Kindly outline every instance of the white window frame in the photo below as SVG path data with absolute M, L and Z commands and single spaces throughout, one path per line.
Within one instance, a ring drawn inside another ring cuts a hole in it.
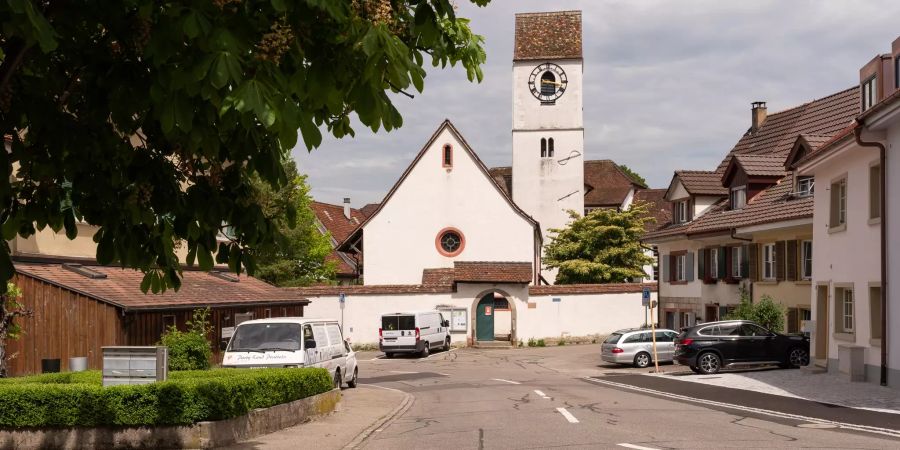
M 675 257 L 675 281 L 680 282 L 686 281 L 686 254 L 682 254 Z
M 676 223 L 683 223 L 687 221 L 687 208 L 688 200 L 682 200 L 677 202 L 676 203 Z
M 801 243 L 801 279 L 806 280 L 810 280 L 812 272 L 812 256 L 813 252 L 812 245 L 812 240 L 802 240 Z
M 742 209 L 746 204 L 747 185 L 732 188 L 730 195 L 730 205 L 732 210 Z
M 771 281 L 776 279 L 775 243 L 773 243 L 763 245 L 763 279 Z
M 718 256 L 719 248 L 712 248 L 709 253 L 710 257 L 709 270 L 710 270 L 709 274 L 709 278 L 714 279 L 718 279 L 718 273 L 719 275 L 718 266 Z
M 743 248 L 740 246 L 736 246 L 732 248 L 731 254 L 732 252 L 731 268 L 732 272 L 731 274 L 731 278 L 736 279 L 742 279 L 742 256 Z
M 861 87 L 862 101 L 862 111 L 865 111 L 869 109 L 877 103 L 877 76 L 874 75 L 863 82 Z
M 841 302 L 841 316 L 842 331 L 846 333 L 854 333 L 854 300 L 853 289 L 848 287 L 849 288 L 843 288 Z
M 798 178 L 796 190 L 798 196 L 803 197 L 809 196 L 814 194 L 815 181 L 813 176 L 803 176 Z

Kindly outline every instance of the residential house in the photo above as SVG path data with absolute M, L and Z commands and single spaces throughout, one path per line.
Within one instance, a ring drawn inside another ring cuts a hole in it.
M 320 233 L 329 236 L 332 248 L 332 252 L 326 257 L 326 261 L 336 265 L 336 280 L 339 285 L 358 284 L 362 282 L 362 252 L 349 253 L 338 251 L 337 246 L 347 238 L 365 219 L 369 215 L 363 212 L 368 208 L 370 214 L 373 210 L 372 205 L 367 205 L 362 209 L 351 208 L 350 198 L 344 198 L 343 205 L 336 205 L 315 201 L 311 202 L 310 206 L 316 217 L 316 226 Z

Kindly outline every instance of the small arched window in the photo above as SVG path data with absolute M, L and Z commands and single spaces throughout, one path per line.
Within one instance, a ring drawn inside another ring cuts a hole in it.
M 452 147 L 450 144 L 446 144 L 443 146 L 442 161 L 442 166 L 446 168 L 452 168 Z
M 553 138 L 549 138 L 548 143 L 548 147 L 547 156 L 549 157 L 553 157 L 554 155 L 554 140 Z
M 541 77 L 541 95 L 550 96 L 555 95 L 556 91 L 556 76 L 552 72 L 548 70 Z
M 541 153 L 540 153 L 542 158 L 547 156 L 547 142 L 546 138 L 541 138 Z

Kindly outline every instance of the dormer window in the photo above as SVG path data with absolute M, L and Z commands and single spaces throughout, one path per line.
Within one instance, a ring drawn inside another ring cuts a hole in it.
M 862 83 L 862 111 L 865 111 L 872 107 L 876 103 L 877 95 L 877 76 L 873 76 Z
M 797 178 L 796 194 L 801 197 L 809 196 L 814 194 L 814 178 L 811 176 L 802 176 Z
M 442 161 L 442 166 L 446 168 L 452 168 L 452 147 L 450 144 L 446 144 L 443 146 Z
M 732 210 L 741 209 L 746 205 L 746 186 L 739 186 L 731 189 L 730 198 L 730 205 Z
M 674 203 L 674 223 L 684 223 L 690 221 L 692 218 L 692 212 L 690 209 L 690 199 L 685 199 Z

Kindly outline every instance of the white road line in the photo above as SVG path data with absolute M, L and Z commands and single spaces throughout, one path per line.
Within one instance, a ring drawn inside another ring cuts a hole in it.
M 421 372 L 411 371 L 390 371 L 391 373 L 402 374 L 417 374 Z
M 539 390 L 534 390 L 535 393 L 539 396 L 545 399 L 550 399 L 550 397 L 546 395 L 546 394 Z
M 569 412 L 564 408 L 562 407 L 558 407 L 557 410 L 559 412 L 566 418 L 568 422 L 573 423 L 579 423 L 579 420 L 576 418 Z
M 372 358 L 365 361 L 373 361 L 381 359 L 384 359 L 384 356 L 380 356 L 378 357 Z
M 900 430 L 889 429 L 870 426 L 845 423 L 810 417 L 776 411 L 733 404 L 708 400 L 699 399 L 652 389 L 639 387 L 621 383 L 598 379 L 591 377 L 586 377 L 585 379 L 592 382 L 626 389 L 699 404 L 707 406 L 715 406 L 779 418 L 822 424 L 830 424 L 844 429 L 871 433 L 895 437 L 900 437 Z
M 616 445 L 623 447 L 640 450 L 661 450 L 656 448 L 650 447 L 641 446 L 632 444 L 624 443 L 620 443 Z
M 512 381 L 508 380 L 495 378 L 491 380 L 497 381 L 504 382 L 517 385 L 521 384 L 521 383 L 514 381 Z

